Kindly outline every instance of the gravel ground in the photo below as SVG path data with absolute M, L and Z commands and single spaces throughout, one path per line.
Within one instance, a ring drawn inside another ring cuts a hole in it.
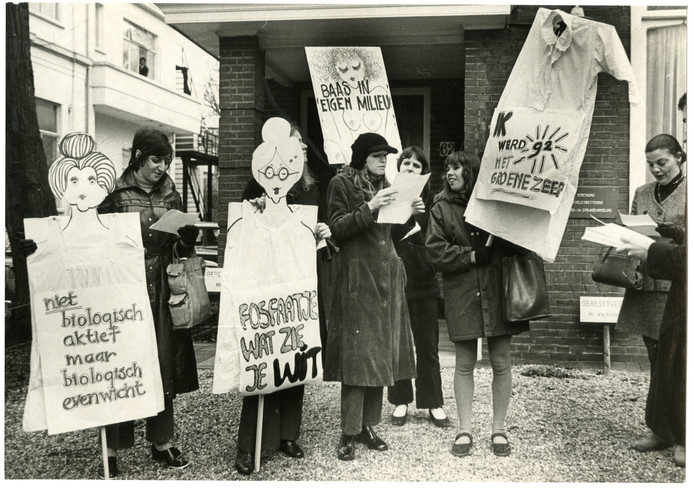
M 474 448 L 471 457 L 457 458 L 448 453 L 456 432 L 455 425 L 439 430 L 428 420 L 428 411 L 410 408 L 408 423 L 400 428 L 387 422 L 393 408 L 384 400 L 384 422 L 375 429 L 391 446 L 385 453 L 371 452 L 358 443 L 356 460 L 349 463 L 337 460 L 335 450 L 339 437 L 339 383 L 318 383 L 306 387 L 300 443 L 308 456 L 302 460 L 292 460 L 277 452 L 263 452 L 261 471 L 245 478 L 232 468 L 236 445 L 236 429 L 241 403 L 237 395 L 212 395 L 212 370 L 199 370 L 201 389 L 197 392 L 179 396 L 176 402 L 176 445 L 181 446 L 192 463 L 186 470 L 171 470 L 150 460 L 142 421 L 136 422 L 136 446 L 119 454 L 120 480 L 179 480 L 390 481 L 625 482 L 685 482 L 685 470 L 674 466 L 671 449 L 648 453 L 639 453 L 629 449 L 630 442 L 648 432 L 643 422 L 648 375 L 640 372 L 614 372 L 608 378 L 599 371 L 584 371 L 547 366 L 524 366 L 513 367 L 513 395 L 507 421 L 509 437 L 514 449 L 511 457 L 497 458 L 492 454 L 489 437 L 491 426 L 491 369 L 482 367 L 477 370 L 473 423 Z M 49 436 L 45 433 L 26 433 L 22 431 L 21 420 L 28 379 L 29 346 L 23 345 L 6 351 L 5 418 L 5 479 L 95 479 L 100 457 L 96 429 Z M 445 408 L 452 419 L 456 417 L 453 390 L 453 370 L 445 367 L 443 374 Z

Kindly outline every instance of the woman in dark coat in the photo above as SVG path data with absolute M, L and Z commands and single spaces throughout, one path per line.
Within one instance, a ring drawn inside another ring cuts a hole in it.
M 389 188 L 384 177 L 387 154 L 398 152 L 381 136 L 373 132 L 359 135 L 352 147 L 351 168 L 331 179 L 328 189 L 328 218 L 333 237 L 340 248 L 337 259 L 332 302 L 329 318 L 324 370 L 325 381 L 341 381 L 341 437 L 337 454 L 340 460 L 354 460 L 354 442 L 364 442 L 368 448 L 381 451 L 389 447 L 373 430 L 373 426 L 380 422 L 382 405 L 383 387 L 393 385 L 395 381 L 414 378 L 414 349 L 405 296 L 405 270 L 395 251 L 390 233 L 390 225 L 376 223 L 379 209 L 393 201 L 395 191 Z
M 447 170 L 444 181 L 444 189 L 436 198 L 432 208 L 425 242 L 427 258 L 442 272 L 446 321 L 451 341 L 455 343 L 456 357 L 454 388 L 459 420 L 459 430 L 451 451 L 456 456 L 469 456 L 472 445 L 472 406 L 474 387 L 474 370 L 477 358 L 477 339 L 486 338 L 493 372 L 492 391 L 493 416 L 491 440 L 494 454 L 501 456 L 510 455 L 511 448 L 506 435 L 505 420 L 512 389 L 510 361 L 510 345 L 512 335 L 530 330 L 527 321 L 510 323 L 503 320 L 502 257 L 519 249 L 497 238 L 487 245 L 489 234 L 466 223 L 464 215 L 479 169 L 479 158 L 469 153 L 459 151 L 448 156 L 445 163 Z
M 686 156 L 677 140 L 669 134 L 661 134 L 652 138 L 647 144 L 645 150 L 648 168 L 655 180 L 636 189 L 632 204 L 631 215 L 648 214 L 656 223 L 668 223 L 683 226 L 685 222 L 686 196 L 686 179 L 681 167 L 686 161 Z M 651 377 L 655 376 L 655 370 L 658 352 L 658 337 L 664 309 L 670 287 L 670 280 L 654 279 L 646 275 L 640 290 L 626 289 L 616 327 L 627 332 L 642 335 L 651 367 Z M 668 448 L 671 444 L 651 432 L 646 436 L 634 442 L 631 447 L 636 450 L 643 452 Z M 657 415 L 653 408 L 655 391 L 651 382 L 646 401 L 646 410 L 653 415 Z
M 658 438 L 669 445 L 674 445 L 674 463 L 680 467 L 685 467 L 686 459 L 686 380 L 687 360 L 687 247 L 684 227 L 672 224 L 659 224 L 657 230 L 665 239 L 647 245 L 627 239 L 618 252 L 627 251 L 629 255 L 645 261 L 648 274 L 653 278 L 673 280 L 667 297 L 658 339 L 658 350 L 655 367 L 651 379 L 651 388 L 654 392 L 653 401 L 647 405 L 646 416 L 646 424 Z
M 264 410 L 261 445 L 264 450 L 278 449 L 291 458 L 303 458 L 305 454 L 297 442 L 300 434 L 304 389 L 304 384 L 270 393 L 264 396 Z M 252 474 L 254 467 L 253 453 L 255 449 L 258 406 L 258 396 L 243 396 L 239 422 L 237 452 L 235 460 L 235 468 L 240 474 L 247 475 Z M 303 150 L 305 161 L 301 179 L 293 185 L 287 194 L 287 204 L 312 205 L 318 206 L 318 223 L 314 232 L 318 239 L 327 239 L 331 236 L 329 228 L 325 223 L 324 213 L 319 203 L 319 193 L 313 177 L 306 162 L 307 148 L 297 127 L 292 127 L 290 136 L 299 139 Z M 258 206 L 262 209 L 265 189 L 252 177 L 246 186 L 241 200 L 256 200 Z M 325 317 L 320 297 L 318 303 L 321 334 L 321 342 L 324 343 Z M 320 283 L 318 289 L 320 294 Z
M 149 229 L 170 209 L 182 210 L 182 203 L 173 181 L 166 172 L 173 157 L 173 150 L 165 133 L 151 129 L 141 129 L 135 134 L 132 145 L 130 163 L 117 182 L 115 190 L 107 197 L 99 208 L 99 213 L 128 212 L 139 212 L 143 243 L 145 251 L 146 281 L 154 322 L 165 403 L 165 409 L 156 416 L 146 419 L 146 440 L 152 443 L 151 450 L 152 458 L 174 468 L 184 468 L 189 463 L 171 442 L 174 432 L 173 400 L 177 394 L 198 390 L 197 368 L 192 339 L 188 330 L 174 330 L 167 302 L 170 294 L 166 267 L 172 261 L 174 246 L 180 256 L 187 256 L 193 251 L 198 232 L 196 226 L 185 226 L 178 230 L 179 236 Z M 110 477 L 117 477 L 116 450 L 134 446 L 134 422 L 130 421 L 106 427 L 109 468 Z M 103 467 L 99 467 L 99 473 L 103 477 Z
M 426 261 L 424 240 L 433 199 L 428 180 L 421 195 L 424 211 L 413 215 L 406 224 L 392 225 L 392 237 L 396 251 L 402 260 L 406 270 L 407 280 L 405 291 L 415 347 L 417 375 L 415 380 L 417 408 L 429 409 L 429 415 L 435 425 L 442 428 L 448 426 L 449 421 L 443 408 L 443 398 L 438 346 L 439 340 L 438 309 L 439 287 L 434 266 Z M 397 380 L 393 387 L 388 387 L 388 401 L 396 407 L 391 417 L 391 424 L 402 426 L 406 423 L 408 406 L 413 400 L 412 380 Z M 397 168 L 400 173 L 430 174 L 430 165 L 423 150 L 417 146 L 404 148 L 398 159 Z M 415 221 L 421 229 L 412 235 L 406 236 L 414 227 Z

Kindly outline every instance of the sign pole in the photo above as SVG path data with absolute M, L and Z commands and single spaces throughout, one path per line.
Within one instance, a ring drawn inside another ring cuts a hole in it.
M 604 370 L 605 376 L 609 376 L 611 372 L 611 364 L 610 341 L 610 324 L 603 324 L 603 344 L 604 366 Z
M 100 432 L 102 451 L 102 456 L 104 471 L 104 480 L 110 480 L 110 475 L 108 461 L 107 445 L 106 432 L 105 426 L 100 427 Z
M 260 394 L 258 400 L 257 418 L 256 429 L 255 458 L 254 461 L 255 467 L 255 471 L 259 473 L 260 467 L 260 462 L 262 447 L 262 430 L 263 426 L 264 406 L 264 395 Z

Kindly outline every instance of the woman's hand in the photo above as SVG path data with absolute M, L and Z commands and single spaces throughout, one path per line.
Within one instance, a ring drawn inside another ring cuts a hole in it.
M 373 199 L 368 202 L 368 206 L 371 212 L 372 212 L 384 206 L 387 206 L 395 200 L 395 195 L 397 194 L 397 190 L 390 188 L 384 188 L 377 193 L 373 198 Z
M 412 205 L 414 214 L 421 214 L 425 212 L 425 205 L 422 198 L 420 197 L 419 197 L 413 201 Z
M 199 233 L 199 229 L 193 225 L 187 225 L 182 227 L 177 230 L 183 244 L 188 247 L 193 247 L 197 239 Z
M 616 252 L 621 253 L 626 253 L 629 257 L 634 257 L 642 261 L 646 260 L 649 248 L 653 241 L 645 236 L 641 236 L 637 234 L 633 235 L 621 236 L 622 245 L 616 248 Z
M 332 235 L 331 231 L 328 225 L 322 222 L 318 222 L 314 230 L 314 234 L 317 240 L 329 239 Z
M 25 258 L 32 254 L 37 250 L 37 245 L 35 241 L 31 239 L 21 238 L 19 240 L 19 247 L 20 247 L 19 251 Z
M 266 206 L 266 194 L 263 194 L 263 195 L 254 199 L 248 200 L 248 201 L 255 209 L 261 213 L 263 212 Z

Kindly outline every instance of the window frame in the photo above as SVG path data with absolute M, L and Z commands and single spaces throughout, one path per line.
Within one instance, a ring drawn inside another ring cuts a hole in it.
M 125 26 L 122 31 L 123 49 L 122 48 L 124 60 L 123 68 L 139 75 L 139 58 L 142 57 L 142 49 L 146 52 L 148 56 L 144 56 L 147 60 L 147 67 L 150 69 L 146 77 L 150 79 L 156 79 L 157 71 L 155 68 L 158 50 L 158 36 L 154 33 L 142 27 L 138 24 L 127 19 L 124 19 Z M 152 46 L 150 47 L 142 44 L 131 38 L 126 37 L 125 32 L 127 25 L 131 29 L 135 29 L 145 34 L 145 36 L 151 36 L 152 40 Z M 137 47 L 139 51 L 137 59 L 134 65 L 136 68 L 132 70 L 131 65 L 130 53 L 133 46 Z M 127 54 L 127 64 L 125 60 Z

